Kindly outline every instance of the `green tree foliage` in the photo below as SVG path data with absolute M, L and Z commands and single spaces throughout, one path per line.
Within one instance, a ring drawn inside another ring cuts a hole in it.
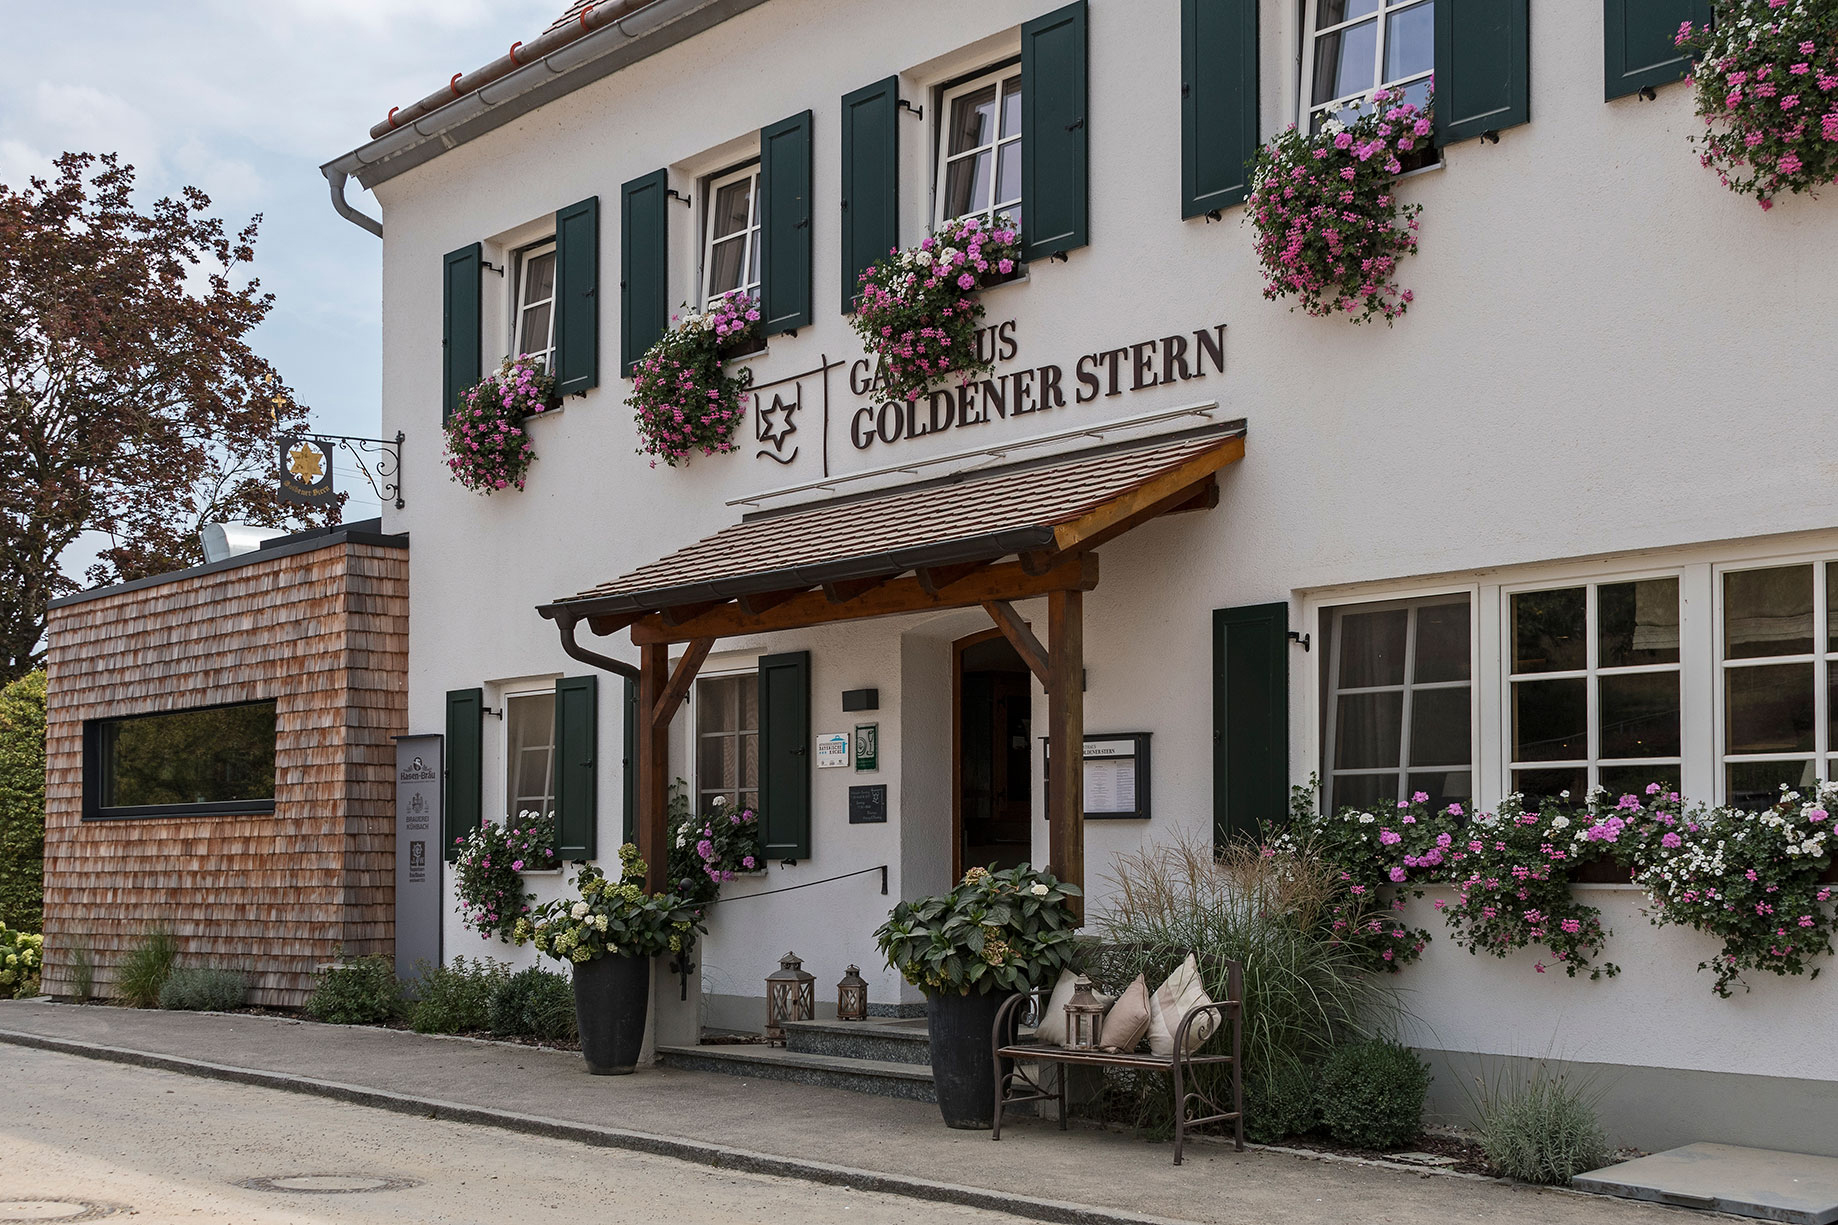
M 279 502 L 272 479 L 280 437 L 306 428 L 306 413 L 267 361 L 249 348 L 248 335 L 272 310 L 273 300 L 249 274 L 259 217 L 234 234 L 208 213 L 209 197 L 193 187 L 139 209 L 133 199 L 134 171 L 113 156 L 65 153 L 49 179 L 33 178 L 22 189 L 0 184 L 0 473 L 0 681 L 14 679 L 40 663 L 47 601 L 78 587 L 58 566 L 59 556 L 86 531 L 108 537 L 87 580 L 98 585 L 164 572 L 202 561 L 196 530 L 204 523 L 223 519 L 303 527 L 314 520 Z
M 0 924 L 37 933 L 42 928 L 46 745 L 46 672 L 35 670 L 0 689 Z

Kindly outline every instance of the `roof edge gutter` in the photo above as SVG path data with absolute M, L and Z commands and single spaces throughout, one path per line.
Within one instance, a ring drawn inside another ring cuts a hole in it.
M 321 168 L 329 184 L 331 200 L 334 209 L 342 217 L 379 238 L 383 238 L 383 227 L 380 221 L 357 209 L 347 199 L 345 193 L 349 177 L 348 173 L 332 164 Z

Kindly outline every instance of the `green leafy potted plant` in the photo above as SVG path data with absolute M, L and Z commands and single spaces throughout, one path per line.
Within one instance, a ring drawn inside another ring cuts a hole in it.
M 1075 957 L 1078 922 L 1067 900 L 1081 891 L 1025 864 L 1007 871 L 972 868 L 949 894 L 900 902 L 874 937 L 888 964 L 926 993 L 932 1065 L 938 1104 L 948 1127 L 969 1129 L 990 1129 L 994 1116 L 992 1030 L 1001 1002 L 1014 993 L 1053 983 Z
M 571 964 L 577 1016 L 583 1055 L 591 1074 L 630 1074 L 640 1053 L 648 1007 L 651 957 L 679 951 L 698 926 L 688 905 L 676 894 L 647 894 L 642 887 L 646 866 L 631 843 L 620 847 L 621 876 L 616 882 L 591 865 L 584 865 L 574 881 L 579 896 L 547 902 L 516 926 L 517 939 L 532 941 L 540 953 Z

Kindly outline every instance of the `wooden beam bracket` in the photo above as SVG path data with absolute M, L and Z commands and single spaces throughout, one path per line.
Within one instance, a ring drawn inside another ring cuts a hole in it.
M 915 572 L 921 588 L 928 596 L 937 597 L 946 589 L 988 568 L 993 563 L 992 559 L 973 562 L 922 568 Z
M 715 644 L 713 638 L 698 638 L 690 642 L 650 713 L 653 726 L 661 732 L 668 727 L 678 707 L 686 698 L 700 668 Z
M 1002 599 L 983 602 L 983 607 L 1044 688 L 1050 693 L 1053 681 L 1048 652 L 1010 603 Z
M 823 590 L 828 603 L 837 605 L 846 604 L 890 582 L 899 575 L 893 574 L 885 574 L 871 577 L 839 580 L 823 584 Z

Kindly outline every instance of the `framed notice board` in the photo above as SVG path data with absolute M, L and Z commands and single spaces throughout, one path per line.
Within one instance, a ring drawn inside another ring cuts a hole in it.
M 1128 819 L 1147 819 L 1150 815 L 1151 777 L 1150 732 L 1086 734 L 1083 749 L 1083 813 L 1087 820 Z M 1048 769 L 1049 741 L 1042 736 L 1043 779 Z

